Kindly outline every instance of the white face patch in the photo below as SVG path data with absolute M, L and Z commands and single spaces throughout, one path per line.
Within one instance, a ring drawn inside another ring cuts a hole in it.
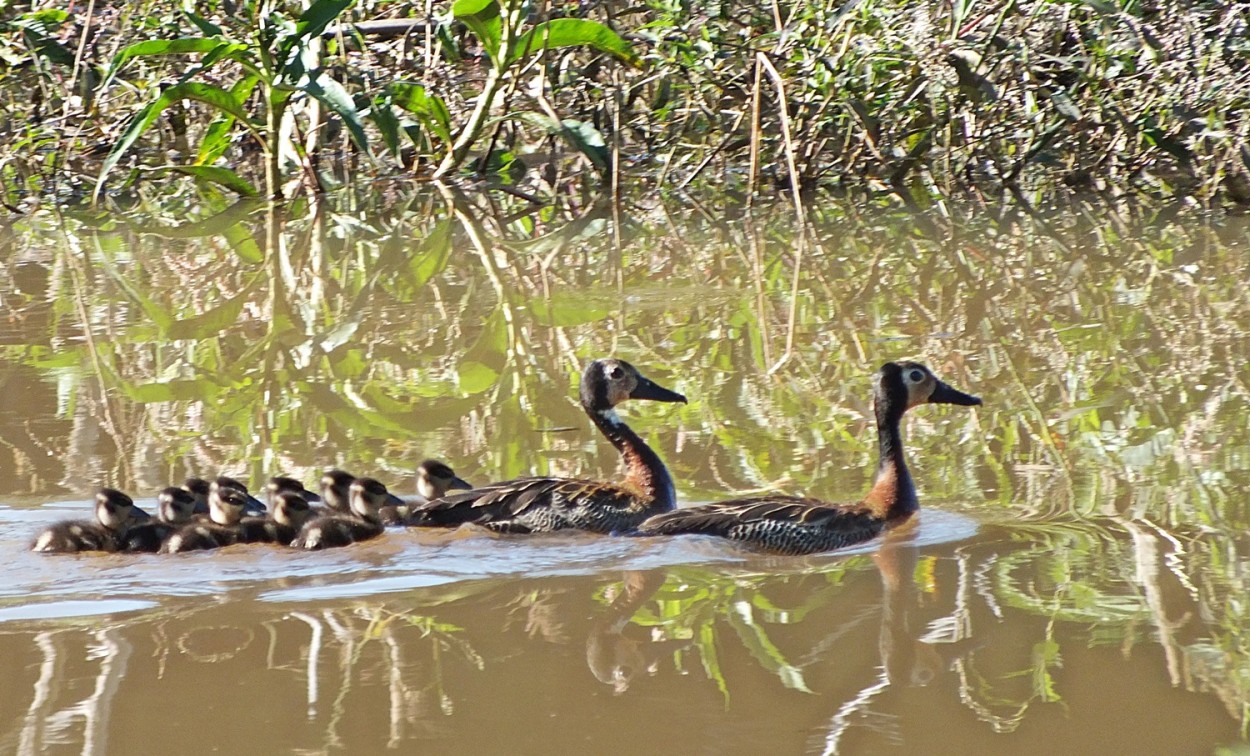
M 35 551 L 45 551 L 50 550 L 53 542 L 54 536 L 53 532 L 46 532 L 40 535 L 32 550 Z
M 598 410 L 599 414 L 610 426 L 617 427 L 621 425 L 622 421 L 614 408 L 607 408 L 609 409 Z

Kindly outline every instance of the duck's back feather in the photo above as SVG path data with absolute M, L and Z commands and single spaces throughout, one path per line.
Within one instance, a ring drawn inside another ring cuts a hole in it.
M 817 499 L 782 496 L 765 496 L 733 500 L 675 510 L 651 517 L 639 526 L 639 532 L 646 535 L 707 534 L 739 541 L 769 552 L 792 555 L 813 553 L 854 545 L 874 538 L 892 524 L 874 515 L 860 504 L 832 505 Z
M 516 533 L 550 531 L 572 528 L 607 533 L 634 528 L 648 513 L 645 502 L 636 491 L 622 485 L 586 480 L 537 477 L 506 481 L 471 490 L 455 493 L 414 508 L 409 520 L 410 526 L 453 527 L 467 523 L 474 523 L 502 532 Z

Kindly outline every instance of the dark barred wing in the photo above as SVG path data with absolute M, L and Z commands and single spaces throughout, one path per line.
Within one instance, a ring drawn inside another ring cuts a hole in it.
M 744 542 L 762 550 L 783 554 L 808 554 L 854 545 L 871 539 L 883 531 L 886 523 L 858 505 L 833 505 L 816 499 L 781 496 L 766 496 L 734 500 L 680 509 L 650 517 L 639 528 L 639 532 L 646 535 L 707 534 Z
M 409 519 L 409 525 L 432 527 L 453 527 L 466 523 L 475 523 L 502 532 L 526 533 L 574 528 L 606 533 L 636 527 L 646 507 L 631 490 L 614 484 L 592 481 L 551 478 L 524 478 L 494 484 L 467 491 L 458 491 L 414 508 Z

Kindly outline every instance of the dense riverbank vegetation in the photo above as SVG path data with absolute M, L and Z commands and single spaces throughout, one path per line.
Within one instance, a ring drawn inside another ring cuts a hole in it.
M 329 0 L 308 3 L 97 1 L 62 4 L 0 3 L 0 196 L 11 213 L 41 202 L 129 201 L 136 193 L 164 192 L 173 176 L 228 194 L 290 197 L 381 177 L 479 181 L 543 204 L 560 194 L 716 189 L 741 194 L 821 188 L 923 208 L 951 198 L 999 198 L 1037 205 L 1084 193 L 1208 208 L 1250 203 L 1247 10 L 1242 4 L 1140 0 L 998 0 L 913 3 L 900 1 L 680 3 L 662 0 L 639 3 L 523 4 L 516 0 L 459 0 L 455 3 Z

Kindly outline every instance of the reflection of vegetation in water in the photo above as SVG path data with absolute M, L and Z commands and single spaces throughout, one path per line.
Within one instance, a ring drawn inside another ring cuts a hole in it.
M 803 602 L 792 607 L 779 606 L 768 597 L 765 586 L 778 580 L 775 576 L 729 576 L 703 568 L 677 567 L 671 569 L 651 600 L 645 603 L 628 619 L 637 626 L 651 629 L 665 640 L 688 641 L 698 655 L 698 659 L 709 680 L 715 683 L 728 705 L 730 700 L 730 686 L 721 669 L 718 650 L 732 639 L 739 644 L 765 669 L 775 675 L 784 687 L 811 693 L 804 678 L 802 665 L 791 659 L 769 636 L 769 625 L 801 623 L 813 610 L 827 605 L 833 599 L 830 592 L 819 587 L 811 591 Z M 855 568 L 862 560 L 851 558 L 813 578 L 826 588 L 838 585 L 846 570 Z M 679 670 L 687 667 L 685 646 L 679 646 L 673 649 L 673 663 Z
M 1236 373 L 1236 334 L 1250 325 L 1250 313 L 1231 285 L 1239 257 L 1211 230 L 1177 227 L 1137 232 L 1121 218 L 1110 231 L 1021 225 L 1016 235 L 950 236 L 824 207 L 818 234 L 824 252 L 806 259 L 794 298 L 788 222 L 774 214 L 716 226 L 695 218 L 675 233 L 661 219 L 641 216 L 633 229 L 586 235 L 605 222 L 601 214 L 551 216 L 460 198 L 422 199 L 364 218 L 329 207 L 287 219 L 275 251 L 249 263 L 222 235 L 179 241 L 145 234 L 160 211 L 102 233 L 74 219 L 39 231 L 56 244 L 29 252 L 49 273 L 46 292 L 16 308 L 25 320 L 4 355 L 57 382 L 61 414 L 88 413 L 121 451 L 92 450 L 113 460 L 108 478 L 163 483 L 177 467 L 248 467 L 255 473 L 335 462 L 405 472 L 423 454 L 438 454 L 491 478 L 534 472 L 609 475 L 615 460 L 602 456 L 570 398 L 576 367 L 591 356 L 615 351 L 669 373 L 696 401 L 682 409 L 630 408 L 671 461 L 684 494 L 699 498 L 777 487 L 846 499 L 864 490 L 873 451 L 865 376 L 881 360 L 915 353 L 990 398 L 984 410 L 966 419 L 937 411 L 918 412 L 908 427 L 923 491 L 931 499 L 984 500 L 1037 512 L 1100 513 L 1110 498 L 1120 507 L 1212 522 L 1223 516 L 1245 517 L 1231 493 L 1245 476 L 1233 451 L 1246 436 L 1244 384 Z M 31 461 L 49 457 L 14 434 L 4 434 Z M 781 361 L 792 321 L 797 347 L 790 361 Z M 534 432 L 574 427 L 575 436 Z

